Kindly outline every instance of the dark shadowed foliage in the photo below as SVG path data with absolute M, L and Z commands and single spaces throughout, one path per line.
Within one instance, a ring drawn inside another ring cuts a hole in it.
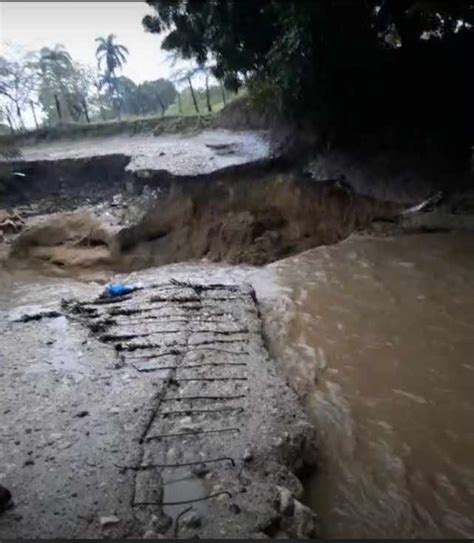
M 472 96 L 474 95 L 472 61 L 474 50 L 474 2 L 470 0 L 343 0 L 226 0 L 204 2 L 195 0 L 159 0 L 148 2 L 154 13 L 145 17 L 142 23 L 149 32 L 166 33 L 162 47 L 203 64 L 209 61 L 215 63 L 214 74 L 232 89 L 246 83 L 254 96 L 263 96 L 283 113 L 296 119 L 313 118 L 326 141 L 341 143 L 374 139 L 382 145 L 421 146 L 424 152 L 444 153 L 459 163 L 467 163 L 473 138 Z

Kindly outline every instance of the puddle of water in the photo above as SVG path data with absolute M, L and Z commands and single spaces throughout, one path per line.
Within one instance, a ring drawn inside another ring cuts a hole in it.
M 172 474 L 167 475 L 164 479 L 164 488 L 163 499 L 164 503 L 183 502 L 187 500 L 198 500 L 209 496 L 209 491 L 204 482 L 189 471 L 181 469 L 175 469 Z M 174 519 L 181 513 L 190 507 L 199 514 L 204 517 L 207 512 L 208 508 L 208 502 L 204 499 L 203 500 L 190 503 L 188 502 L 176 505 L 163 506 L 164 513 Z
M 77 350 L 77 346 L 71 339 L 71 335 L 69 330 L 70 324 L 66 317 L 60 317 L 51 320 L 47 323 L 49 328 L 51 328 L 57 338 L 50 350 L 49 362 L 54 369 L 58 371 L 67 373 L 77 381 L 82 380 L 85 374 L 91 372 L 87 364 L 87 360 L 81 360 L 83 353 Z

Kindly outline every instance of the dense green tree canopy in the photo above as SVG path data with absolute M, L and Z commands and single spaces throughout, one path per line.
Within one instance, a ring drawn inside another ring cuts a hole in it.
M 141 115 L 147 115 L 159 112 L 163 113 L 174 101 L 176 97 L 176 90 L 172 82 L 164 79 L 159 79 L 155 81 L 146 81 L 137 85 L 130 79 L 124 76 L 121 76 L 116 79 L 116 97 L 120 102 L 121 111 L 125 114 L 138 116 Z
M 473 132 L 469 117 L 472 98 L 472 77 L 474 2 L 470 0 L 226 0 L 212 1 L 190 0 L 148 0 L 154 12 L 144 18 L 143 23 L 148 31 L 165 35 L 161 46 L 166 50 L 178 52 L 183 58 L 196 60 L 199 65 L 212 60 L 215 75 L 232 88 L 247 83 L 254 95 L 264 95 L 287 114 L 306 117 L 311 115 L 320 127 L 347 137 L 384 128 L 386 133 L 399 129 L 442 133 L 447 141 L 460 140 L 465 151 Z
M 4 109 L 3 114 L 11 124 L 13 114 L 15 114 L 22 128 L 24 124 L 22 112 L 27 106 L 33 95 L 36 85 L 37 79 L 36 75 L 35 60 L 33 54 L 26 54 L 23 58 L 13 59 L 8 59 L 4 57 L 0 57 L 0 97 L 4 103 L 3 107 Z
M 44 47 L 40 50 L 38 62 L 39 74 L 40 75 L 38 89 L 39 100 L 50 124 L 59 121 L 77 121 L 86 116 L 84 105 L 90 94 L 90 75 L 87 69 L 78 65 L 63 46 L 57 45 L 53 48 Z

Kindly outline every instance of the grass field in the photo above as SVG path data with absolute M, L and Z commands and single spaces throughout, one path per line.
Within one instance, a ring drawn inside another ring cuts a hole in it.
M 0 134 L 0 144 L 9 145 L 16 143 L 20 145 L 55 139 L 67 138 L 71 139 L 85 137 L 103 136 L 124 133 L 138 133 L 151 132 L 158 133 L 167 132 L 192 131 L 202 128 L 211 123 L 214 116 L 220 112 L 224 106 L 221 90 L 217 87 L 213 87 L 210 94 L 212 113 L 208 112 L 205 92 L 199 89 L 195 91 L 199 110 L 199 115 L 196 111 L 188 88 L 181 92 L 181 114 L 178 100 L 166 109 L 164 117 L 159 113 L 143 117 L 123 115 L 121 120 L 115 119 L 104 121 L 98 120 L 89 124 L 79 123 L 65 123 L 52 126 L 46 126 L 13 135 L 7 134 Z M 240 92 L 238 96 L 232 93 L 226 93 L 226 102 L 230 103 L 245 93 Z

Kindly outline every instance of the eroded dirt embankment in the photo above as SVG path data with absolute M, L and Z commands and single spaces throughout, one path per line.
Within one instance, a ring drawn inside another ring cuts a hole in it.
M 117 236 L 121 252 L 118 265 L 127 269 L 203 258 L 234 263 L 264 264 L 319 245 L 336 243 L 356 230 L 367 226 L 376 217 L 391 218 L 399 212 L 399 206 L 356 195 L 346 188 L 334 182 L 320 183 L 287 175 L 274 175 L 263 177 L 209 182 L 205 180 L 177 182 L 171 186 L 169 193 L 147 212 L 138 224 L 120 231 Z
M 196 179 L 167 179 L 143 217 L 130 227 L 106 226 L 92 214 L 55 215 L 25 230 L 12 244 L 9 258 L 68 273 L 72 267 L 77 269 L 97 267 L 118 271 L 128 271 L 175 262 L 203 259 L 260 265 L 321 245 L 332 244 L 367 226 L 376 218 L 392 219 L 400 212 L 399 205 L 356 195 L 343 185 L 333 181 L 319 182 L 287 174 L 268 173 L 264 175 L 260 170 L 259 175 L 201 177 Z M 126 199 L 120 206 L 127 207 Z

